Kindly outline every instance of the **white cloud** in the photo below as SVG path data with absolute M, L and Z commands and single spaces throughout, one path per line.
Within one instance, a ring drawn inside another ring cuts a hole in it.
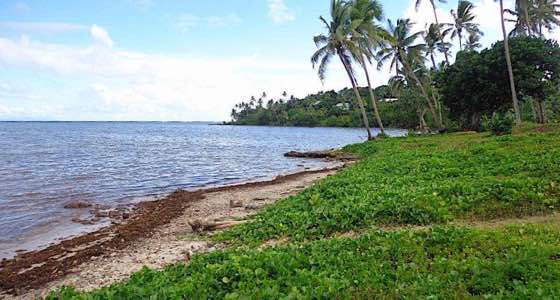
M 55 34 L 76 31 L 81 31 L 86 30 L 89 28 L 83 25 L 71 23 L 57 22 L 15 22 L 5 21 L 0 23 L 0 28 L 17 31 L 18 32 L 32 33 Z
M 219 27 L 236 24 L 242 23 L 243 21 L 237 14 L 231 13 L 225 16 L 218 16 L 200 17 L 196 15 L 189 13 L 181 13 L 177 19 L 176 23 L 176 27 L 184 31 L 203 25 L 206 25 L 212 27 Z
M 284 0 L 267 0 L 268 2 L 269 15 L 275 23 L 282 23 L 296 20 L 295 19 L 295 15 L 287 6 L 284 2 Z
M 322 86 L 308 60 L 296 61 L 273 57 L 248 56 L 228 58 L 218 58 L 159 55 L 117 50 L 113 48 L 92 46 L 85 47 L 43 43 L 33 40 L 15 40 L 0 38 L 0 67 L 33 70 L 39 76 L 49 79 L 50 86 L 35 84 L 35 79 L 30 79 L 28 90 L 37 98 L 0 95 L 0 104 L 14 111 L 24 100 L 29 104 L 24 112 L 9 118 L 29 118 L 35 114 L 42 118 L 85 120 L 226 120 L 234 104 L 266 91 L 271 97 L 279 97 L 284 90 L 297 96 L 304 96 L 322 89 L 339 89 L 347 86 L 348 80 L 338 65 L 334 63 L 326 85 Z M 30 108 L 42 105 L 54 107 L 49 111 Z
M 90 29 L 90 33 L 93 39 L 98 42 L 105 46 L 110 48 L 113 47 L 113 41 L 110 36 L 108 32 L 103 28 L 95 24 L 93 24 Z

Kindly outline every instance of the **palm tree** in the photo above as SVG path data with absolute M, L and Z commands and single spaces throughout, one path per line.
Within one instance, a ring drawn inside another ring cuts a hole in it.
M 450 43 L 444 42 L 440 37 L 442 30 L 442 24 L 438 25 L 439 24 L 430 24 L 428 28 L 423 32 L 423 36 L 426 47 L 426 54 L 430 59 L 432 63 L 433 69 L 435 70 L 437 69 L 437 65 L 435 60 L 435 56 L 437 52 L 445 53 L 446 49 L 450 48 Z
M 477 33 L 473 33 L 475 34 L 470 34 L 467 40 L 466 39 L 465 50 L 469 51 L 473 51 L 478 49 L 482 47 L 482 44 L 480 43 L 481 35 Z
M 504 11 L 503 0 L 493 0 L 495 1 L 499 1 L 500 7 L 500 11 L 502 32 L 504 40 L 504 49 L 505 53 L 508 72 L 513 105 L 515 114 L 515 119 L 517 124 L 521 124 L 522 120 L 516 90 L 513 72 L 511 58 L 509 48 L 509 43 L 508 36 L 506 30 L 505 24 Z
M 534 4 L 532 11 L 533 24 L 535 25 L 535 29 L 542 38 L 543 34 L 543 27 L 550 31 L 552 30 L 554 26 L 560 26 L 560 5 L 557 1 L 553 0 L 533 0 Z
M 429 0 L 433 11 L 435 22 L 435 24 L 439 27 L 440 24 L 438 18 L 436 5 L 435 0 Z M 444 54 L 446 63 L 449 65 L 448 49 L 444 49 Z M 416 10 L 418 10 L 422 2 L 422 0 L 416 0 L 416 4 L 415 6 Z M 441 31 L 440 30 L 439 34 L 441 42 L 444 42 L 444 37 L 441 33 Z M 447 0 L 438 0 L 438 2 L 443 3 L 447 3 Z
M 449 28 L 445 32 L 445 34 L 450 33 L 452 39 L 458 38 L 459 42 L 460 50 L 463 50 L 463 43 L 464 33 L 468 33 L 469 35 L 478 34 L 483 34 L 479 29 L 479 25 L 474 22 L 475 16 L 473 10 L 475 7 L 470 1 L 466 0 L 459 0 L 457 10 L 451 10 L 451 15 L 453 16 L 454 22 L 453 24 L 446 24 Z
M 357 45 L 352 49 L 356 49 L 359 53 L 353 53 L 355 60 L 359 62 L 364 71 L 368 86 L 368 89 L 375 117 L 380 130 L 381 134 L 385 136 L 385 130 L 379 112 L 377 100 L 372 87 L 369 73 L 367 67 L 366 60 L 370 63 L 374 55 L 372 51 L 372 47 L 379 47 L 387 35 L 386 31 L 374 22 L 383 20 L 382 8 L 379 2 L 375 0 L 354 0 L 351 2 L 352 8 L 351 20 L 361 20 L 361 23 L 353 35 L 353 39 Z
M 533 6 L 532 0 L 515 0 L 515 10 L 505 9 L 505 12 L 515 17 L 515 19 L 506 19 L 506 21 L 515 23 L 515 27 L 510 33 L 510 35 L 515 36 L 532 36 L 531 30 L 533 27 L 532 21 L 530 15 L 530 11 Z
M 437 113 L 435 108 L 436 104 L 433 103 L 425 87 L 416 74 L 412 66 L 418 65 L 423 59 L 424 44 L 416 44 L 416 40 L 421 36 L 422 32 L 411 33 L 413 23 L 408 19 L 398 19 L 395 26 L 389 19 L 388 25 L 389 27 L 389 32 L 392 36 L 378 53 L 379 60 L 378 63 L 378 68 L 382 67 L 387 61 L 391 60 L 391 67 L 395 67 L 397 76 L 400 73 L 399 64 L 402 65 L 406 77 L 412 80 L 420 91 L 422 95 L 426 100 L 431 113 L 440 130 L 443 129 L 443 124 Z
M 369 123 L 362 99 L 358 89 L 354 71 L 352 67 L 352 48 L 356 54 L 355 42 L 350 39 L 352 33 L 356 31 L 358 24 L 351 21 L 351 6 L 341 0 L 331 0 L 331 7 L 330 12 L 332 20 L 328 23 L 321 15 L 320 19 L 324 24 L 328 31 L 327 35 L 321 34 L 314 37 L 314 41 L 318 49 L 310 58 L 314 68 L 318 65 L 318 74 L 320 79 L 324 81 L 326 74 L 327 68 L 333 57 L 338 56 L 350 80 L 358 103 L 361 111 L 363 123 L 366 128 L 369 139 L 373 139 L 369 125 Z

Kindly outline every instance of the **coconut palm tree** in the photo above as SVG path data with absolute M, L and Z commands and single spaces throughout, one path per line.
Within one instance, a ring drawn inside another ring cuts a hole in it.
M 366 128 L 369 139 L 373 139 L 363 101 L 359 92 L 357 83 L 352 65 L 352 53 L 358 53 L 355 42 L 351 38 L 354 33 L 361 22 L 352 22 L 351 17 L 351 6 L 347 3 L 341 0 L 331 0 L 331 7 L 330 11 L 331 17 L 330 23 L 321 16 L 320 19 L 324 24 L 329 32 L 326 34 L 321 34 L 314 37 L 314 41 L 318 49 L 311 57 L 311 61 L 314 67 L 318 67 L 317 71 L 320 79 L 324 81 L 328 66 L 334 56 L 338 56 L 350 80 L 358 103 L 361 111 L 363 123 Z
M 504 40 L 504 49 L 505 53 L 508 72 L 513 105 L 514 109 L 516 124 L 521 124 L 522 120 L 516 90 L 513 71 L 510 53 L 508 36 L 506 30 L 505 24 L 503 0 L 495 0 L 494 1 L 499 1 L 502 32 Z
M 429 0 L 430 3 L 433 11 L 435 22 L 435 24 L 439 27 L 440 24 L 438 18 L 436 2 L 435 0 Z M 449 65 L 448 49 L 444 49 L 444 54 L 446 63 Z M 415 6 L 416 10 L 418 10 L 423 0 L 416 0 Z M 444 42 L 444 36 L 439 31 L 440 35 L 440 38 L 441 42 Z M 438 0 L 438 2 L 443 3 L 447 3 L 447 0 Z
M 384 29 L 376 24 L 376 21 L 381 21 L 383 17 L 382 5 L 376 0 L 351 0 L 352 10 L 351 20 L 361 20 L 360 24 L 352 35 L 352 39 L 357 45 L 352 48 L 358 50 L 358 53 L 353 53 L 354 58 L 361 66 L 364 72 L 368 86 L 369 93 L 375 118 L 380 129 L 381 134 L 385 136 L 385 130 L 379 113 L 378 104 L 371 84 L 370 75 L 368 71 L 366 62 L 370 63 L 374 55 L 372 49 L 380 46 L 388 35 Z
M 474 22 L 475 16 L 473 12 L 475 7 L 470 1 L 466 0 L 459 0 L 457 10 L 451 10 L 451 14 L 455 22 L 451 24 L 446 24 L 447 28 L 444 34 L 450 34 L 452 39 L 458 38 L 460 50 L 463 50 L 463 40 L 466 32 L 470 35 L 477 34 L 483 34 L 479 29 L 479 25 Z
M 482 47 L 482 44 L 480 43 L 481 37 L 481 35 L 477 33 L 473 33 L 475 34 L 470 34 L 466 41 L 465 46 L 465 50 L 469 51 L 473 51 L 478 49 Z
M 532 13 L 533 23 L 535 28 L 534 30 L 540 35 L 538 36 L 543 36 L 543 27 L 549 31 L 550 31 L 556 26 L 560 26 L 560 2 L 553 0 L 533 0 L 534 6 L 532 9 Z
M 440 37 L 442 30 L 442 24 L 438 25 L 439 24 L 430 24 L 428 28 L 423 32 L 423 36 L 426 47 L 426 55 L 431 59 L 433 69 L 436 70 L 437 68 L 435 57 L 438 52 L 445 53 L 445 51 L 451 47 L 451 44 L 443 41 Z
M 530 16 L 530 11 L 533 6 L 532 0 L 515 0 L 515 10 L 505 9 L 505 12 L 513 16 L 515 19 L 506 19 L 506 21 L 515 23 L 515 27 L 510 33 L 511 36 L 531 36 L 533 27 L 532 20 Z
M 422 62 L 425 45 L 416 42 L 418 38 L 422 35 L 422 32 L 412 32 L 413 23 L 408 19 L 398 19 L 395 26 L 389 19 L 388 25 L 391 36 L 392 36 L 378 52 L 379 61 L 378 62 L 378 68 L 381 68 L 386 62 L 391 61 L 391 68 L 395 68 L 397 76 L 400 72 L 399 65 L 403 67 L 404 75 L 414 83 L 422 95 L 426 100 L 430 111 L 439 128 L 443 130 L 443 125 L 435 109 L 436 105 L 430 97 L 423 83 L 417 76 L 413 67 L 420 64 L 417 62 Z

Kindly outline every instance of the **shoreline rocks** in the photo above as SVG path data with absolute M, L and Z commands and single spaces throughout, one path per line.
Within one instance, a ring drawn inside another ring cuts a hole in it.
M 93 205 L 90 203 L 82 201 L 72 201 L 64 205 L 64 208 L 67 209 L 83 209 L 92 207 Z

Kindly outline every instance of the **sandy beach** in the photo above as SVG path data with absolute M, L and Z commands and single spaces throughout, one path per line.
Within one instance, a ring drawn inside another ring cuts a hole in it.
M 21 253 L 13 259 L 3 260 L 0 264 L 0 297 L 7 299 L 32 299 L 47 295 L 50 291 L 65 285 L 71 285 L 80 290 L 90 290 L 124 280 L 144 266 L 157 269 L 179 262 L 188 262 L 192 254 L 211 251 L 221 247 L 208 241 L 203 234 L 193 232 L 190 223 L 195 220 L 214 221 L 239 220 L 257 212 L 261 208 L 278 200 L 297 193 L 310 186 L 319 180 L 335 173 L 345 166 L 341 163 L 333 163 L 332 167 L 279 176 L 269 181 L 247 183 L 236 185 L 190 191 L 177 191 L 160 200 L 141 203 L 135 208 L 131 217 L 122 223 L 113 225 L 91 233 L 73 238 L 39 251 Z

